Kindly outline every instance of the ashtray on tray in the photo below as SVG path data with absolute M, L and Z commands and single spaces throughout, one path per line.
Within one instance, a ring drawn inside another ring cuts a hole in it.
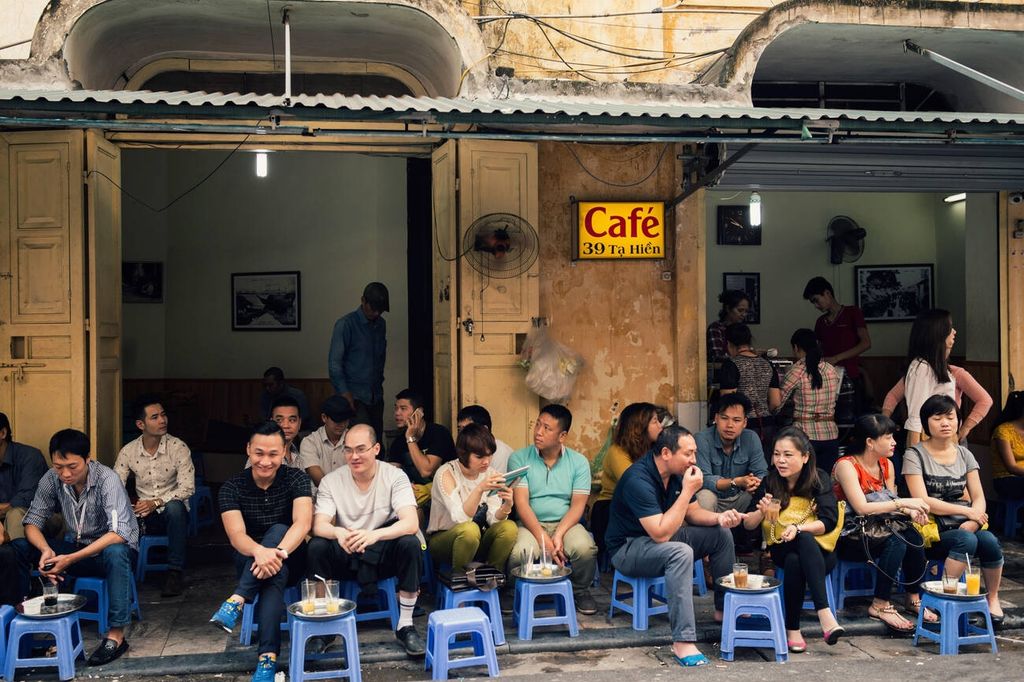
M 553 565 L 527 564 L 512 569 L 512 575 L 517 579 L 529 582 L 536 582 L 540 583 L 551 582 L 555 582 L 566 578 L 572 574 L 572 567 Z
M 941 580 L 936 581 L 925 581 L 921 583 L 921 588 L 933 595 L 938 597 L 961 601 L 974 600 L 986 595 L 985 587 L 981 587 L 979 594 L 969 595 L 966 592 L 966 584 L 962 583 L 957 583 L 957 593 L 944 593 Z
M 752 574 L 747 576 L 748 583 L 746 587 L 737 587 L 734 582 L 734 574 L 728 574 L 716 580 L 716 584 L 727 590 L 746 593 L 762 593 L 769 592 L 775 589 L 780 585 L 780 581 L 775 577 Z
M 356 603 L 350 600 L 344 599 L 335 600 L 336 610 L 329 609 L 327 598 L 318 598 L 313 601 L 313 609 L 304 608 L 305 602 L 301 601 L 291 604 L 287 607 L 288 613 L 297 618 L 308 620 L 326 620 L 338 618 L 349 614 L 356 609 Z
M 16 606 L 17 614 L 33 619 L 49 619 L 61 617 L 82 609 L 87 604 L 87 599 L 83 595 L 62 593 L 57 595 L 57 604 L 45 604 L 43 595 L 23 601 Z

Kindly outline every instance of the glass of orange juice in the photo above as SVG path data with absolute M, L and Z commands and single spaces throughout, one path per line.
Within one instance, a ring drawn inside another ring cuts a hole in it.
M 980 567 L 972 565 L 967 571 L 966 576 L 966 595 L 980 595 L 981 579 L 981 574 Z

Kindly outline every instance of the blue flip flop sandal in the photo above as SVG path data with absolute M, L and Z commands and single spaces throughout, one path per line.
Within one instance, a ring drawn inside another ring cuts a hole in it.
M 700 653 L 683 657 L 673 656 L 679 665 L 683 667 L 699 667 L 708 665 L 711 663 L 704 654 Z

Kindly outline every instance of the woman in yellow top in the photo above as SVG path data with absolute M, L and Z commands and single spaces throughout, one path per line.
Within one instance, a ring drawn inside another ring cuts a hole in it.
M 620 414 L 611 446 L 606 453 L 603 461 L 601 479 L 601 489 L 593 505 L 591 512 L 591 529 L 600 553 L 604 552 L 605 533 L 608 525 L 610 502 L 618 481 L 629 466 L 649 451 L 663 428 L 658 407 L 650 403 L 641 402 L 627 405 Z
M 996 455 L 992 461 L 993 467 L 994 487 L 1000 499 L 1004 500 L 1024 498 L 1024 391 L 1014 391 L 1009 394 L 1006 404 L 999 417 L 992 438 L 992 449 Z

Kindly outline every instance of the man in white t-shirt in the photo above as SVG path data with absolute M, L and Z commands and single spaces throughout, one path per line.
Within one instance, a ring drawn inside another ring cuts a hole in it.
M 474 423 L 485 427 L 493 433 L 491 416 L 486 408 L 480 405 L 469 405 L 460 409 L 457 415 L 457 427 L 460 432 L 467 424 Z M 496 447 L 491 462 L 491 467 L 500 473 L 507 473 L 508 460 L 514 450 L 509 445 L 495 436 Z
M 413 625 L 412 617 L 419 591 L 422 549 L 417 533 L 419 528 L 416 503 L 411 484 L 406 474 L 400 468 L 381 465 L 377 458 L 381 448 L 372 427 L 358 423 L 345 433 L 343 450 L 348 464 L 324 476 L 318 488 L 313 527 L 313 538 L 308 547 L 308 570 L 310 576 L 318 575 L 329 579 L 356 580 L 367 590 L 375 591 L 376 581 L 392 577 L 397 578 L 400 613 L 396 636 L 410 657 L 422 657 L 425 653 L 424 641 Z

